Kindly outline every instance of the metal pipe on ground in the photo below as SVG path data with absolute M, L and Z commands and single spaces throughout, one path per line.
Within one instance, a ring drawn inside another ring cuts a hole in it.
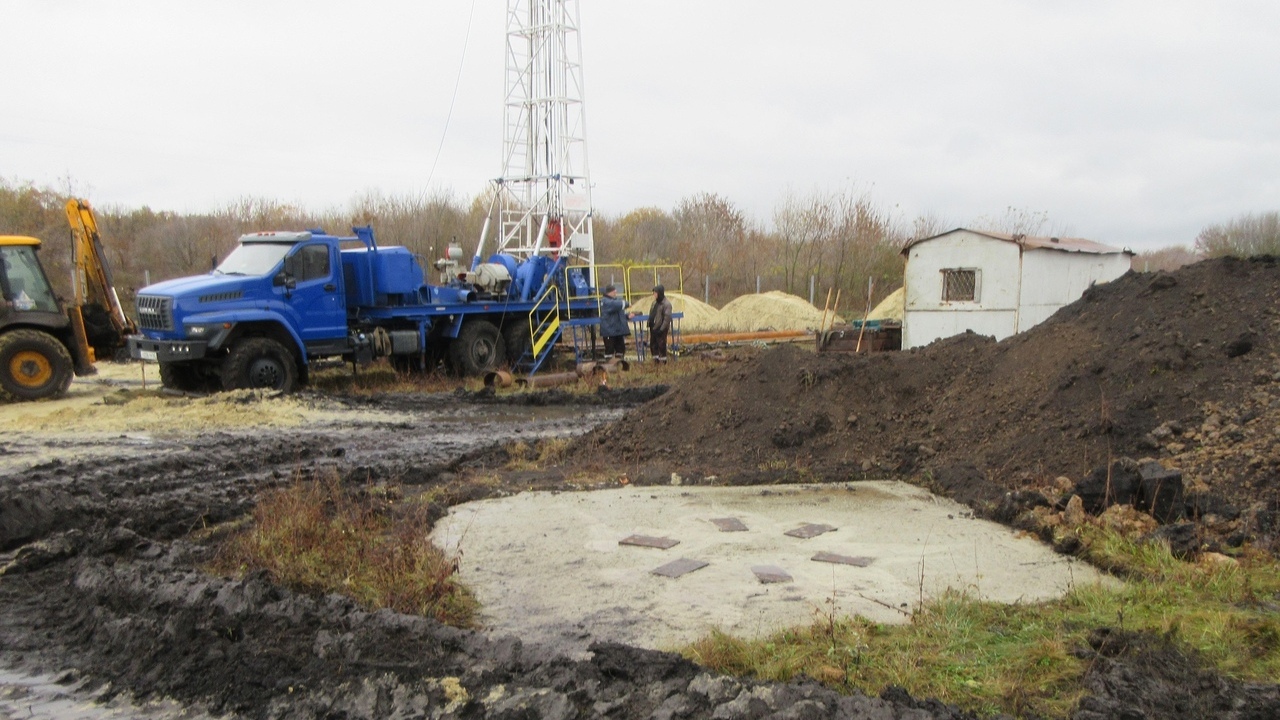
M 790 340 L 811 337 L 813 332 L 807 330 L 796 330 L 792 331 L 764 331 L 729 333 L 715 333 L 681 334 L 681 343 L 686 344 L 756 340 Z
M 513 376 L 508 372 L 504 370 L 488 372 L 484 377 L 484 387 L 507 388 L 513 384 Z
M 579 376 L 577 372 L 564 372 L 562 373 L 539 374 L 524 378 L 517 379 L 516 384 L 522 387 L 530 387 L 537 388 L 554 387 L 573 383 L 579 381 Z
M 624 359 L 614 358 L 609 360 L 596 362 L 591 361 L 582 363 L 577 366 L 575 371 L 580 376 L 585 376 L 601 372 L 610 373 L 622 371 L 628 371 L 630 367 L 630 363 Z

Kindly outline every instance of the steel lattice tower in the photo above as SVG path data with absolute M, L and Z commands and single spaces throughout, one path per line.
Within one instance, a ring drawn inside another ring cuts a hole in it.
M 494 181 L 498 224 L 497 250 L 524 258 L 537 254 L 567 254 L 574 263 L 594 266 L 591 191 L 588 171 L 581 52 L 577 0 L 508 0 L 503 157 L 503 175 Z M 492 211 L 486 222 L 475 257 L 478 262 L 493 220 Z

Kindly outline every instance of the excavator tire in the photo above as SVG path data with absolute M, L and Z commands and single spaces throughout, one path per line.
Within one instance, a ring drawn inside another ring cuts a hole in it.
M 272 339 L 259 337 L 240 340 L 230 351 L 222 366 L 222 386 L 224 390 L 247 389 L 263 389 L 289 393 L 295 389 L 297 382 L 297 365 L 291 352 L 282 344 Z
M 56 338 L 45 332 L 29 329 L 17 329 L 0 334 L 0 389 L 15 399 L 25 401 L 55 397 L 66 392 L 72 380 L 74 364 L 68 349 Z
M 497 327 L 488 321 L 473 319 L 465 322 L 459 332 L 458 337 L 449 343 L 449 356 L 451 365 L 455 373 L 464 376 L 477 376 L 501 367 L 506 361 L 505 344 Z

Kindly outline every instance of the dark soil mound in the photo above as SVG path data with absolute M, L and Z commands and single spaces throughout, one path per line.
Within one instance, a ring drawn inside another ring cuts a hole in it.
M 1043 483 L 1063 474 L 1076 481 L 1114 457 L 1150 457 L 1183 469 L 1192 497 L 1235 508 L 1254 508 L 1254 531 L 1274 532 L 1280 497 L 1280 442 L 1273 431 L 1280 416 L 1280 369 L 1274 337 L 1280 322 L 1280 270 L 1272 259 L 1204 261 L 1170 274 L 1131 274 L 1095 288 L 1036 328 L 998 343 L 969 333 L 918 350 L 862 356 L 816 353 L 785 345 L 674 384 L 671 391 L 617 423 L 594 431 L 576 445 L 574 463 L 625 471 L 633 481 L 666 481 L 674 471 L 691 483 L 708 478 L 735 483 L 911 476 L 982 511 L 990 511 L 1005 492 Z
M 763 718 L 767 717 L 960 719 L 976 717 L 934 701 L 917 702 L 904 694 L 883 698 L 839 694 L 816 683 L 773 684 L 713 675 L 677 655 L 606 643 L 593 644 L 589 660 L 563 658 L 552 648 L 526 646 L 514 637 L 495 638 L 388 611 L 366 612 L 340 596 L 309 597 L 281 589 L 260 573 L 235 582 L 194 571 L 207 557 L 207 551 L 182 542 L 155 544 L 125 530 L 76 538 L 79 555 L 0 582 L 5 622 L 0 628 L 0 662 L 40 667 L 56 662 L 143 698 L 168 697 L 206 708 L 214 714 L 254 718 L 363 718 L 412 717 L 520 718 Z

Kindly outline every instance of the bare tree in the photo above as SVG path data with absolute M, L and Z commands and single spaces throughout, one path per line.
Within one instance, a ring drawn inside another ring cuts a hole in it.
M 604 233 L 598 237 L 596 248 L 601 262 L 629 264 L 675 261 L 676 257 L 679 231 L 676 219 L 659 208 L 647 207 L 631 211 L 605 229 Z
M 750 251 L 747 247 L 748 225 L 744 214 L 727 199 L 711 193 L 703 193 L 681 200 L 673 214 L 677 224 L 678 233 L 674 259 L 683 264 L 685 284 L 700 287 L 707 276 L 716 276 L 729 270 L 736 265 L 735 259 Z
M 1146 251 L 1135 255 L 1131 261 L 1131 268 L 1136 271 L 1144 272 L 1171 271 L 1183 266 L 1197 262 L 1202 258 L 1189 248 L 1185 246 L 1173 246 L 1151 251 Z
M 1042 234 L 1049 223 L 1048 211 L 1033 211 L 1023 208 L 1007 206 L 1003 215 L 997 216 L 984 215 L 974 219 L 971 224 L 976 229 L 1013 235 L 1028 235 L 1033 236 Z
M 1216 257 L 1229 255 L 1243 257 L 1258 255 L 1280 255 L 1280 213 L 1274 211 L 1258 214 L 1245 214 L 1221 224 L 1210 225 L 1202 230 L 1195 240 L 1195 251 L 1207 257 Z

